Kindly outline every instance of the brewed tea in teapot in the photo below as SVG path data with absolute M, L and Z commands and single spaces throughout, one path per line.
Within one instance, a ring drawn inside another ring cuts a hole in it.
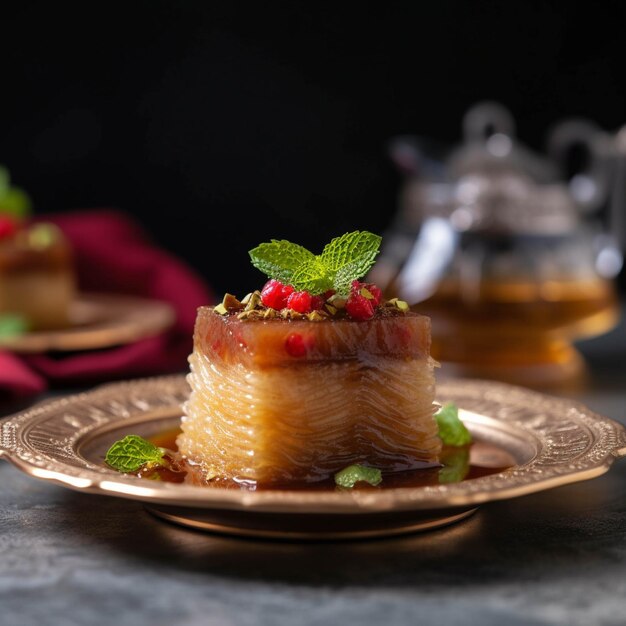
M 405 256 L 391 258 L 390 249 L 384 249 L 380 272 L 374 279 L 386 285 L 387 293 L 408 301 L 415 310 L 432 317 L 432 356 L 442 363 L 445 373 L 498 379 L 540 387 L 575 380 L 585 371 L 582 361 L 571 341 L 607 332 L 618 320 L 618 305 L 613 280 L 621 265 L 620 252 L 606 243 L 610 241 L 598 220 L 583 217 L 592 201 L 588 196 L 585 208 L 558 173 L 558 163 L 533 154 L 514 139 L 514 128 L 503 109 L 489 103 L 471 111 L 466 119 L 466 142 L 443 163 L 447 178 L 429 180 L 417 175 L 408 179 L 403 194 L 403 223 L 415 226 L 410 246 L 404 233 Z M 390 236 L 391 246 L 398 244 L 400 234 Z M 593 201 L 598 205 L 605 199 L 596 197 Z

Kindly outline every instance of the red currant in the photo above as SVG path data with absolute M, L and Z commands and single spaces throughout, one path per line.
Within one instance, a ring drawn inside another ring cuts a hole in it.
M 305 314 L 311 312 L 312 298 L 310 293 L 306 291 L 301 291 L 297 292 L 293 292 L 287 299 L 287 307 L 299 313 Z
M 261 292 L 261 301 L 264 306 L 279 310 L 285 308 L 287 305 L 287 300 L 290 295 L 294 291 L 293 287 L 289 285 L 285 285 L 281 282 L 275 279 L 270 279 L 264 286 Z
M 290 356 L 298 358 L 306 355 L 309 350 L 315 345 L 315 339 L 310 336 L 304 336 L 298 333 L 290 333 L 285 340 L 285 349 Z
M 364 283 L 356 280 L 352 282 L 352 293 L 360 293 L 362 289 L 366 289 L 370 293 L 372 297 L 372 302 L 374 306 L 378 306 L 382 299 L 382 290 L 376 285 L 372 283 Z
M 322 309 L 324 305 L 326 300 L 323 296 L 318 295 L 316 296 L 312 296 L 311 301 L 311 310 L 320 310 Z
M 374 309 L 373 300 L 369 299 L 357 292 L 352 292 L 346 302 L 345 308 L 349 316 L 356 320 L 368 320 L 374 316 Z
M 14 235 L 17 231 L 17 223 L 10 216 L 0 215 L 0 239 L 6 238 Z

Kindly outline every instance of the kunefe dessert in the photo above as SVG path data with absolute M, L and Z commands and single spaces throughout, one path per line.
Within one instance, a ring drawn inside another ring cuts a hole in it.
M 29 201 L 24 192 L 10 185 L 7 171 L 0 166 L 0 318 L 18 318 L 24 321 L 24 326 L 33 330 L 60 328 L 69 325 L 69 308 L 75 293 L 75 282 L 72 251 L 67 240 L 57 227 L 49 223 L 27 224 Z
M 373 265 L 381 239 L 372 233 L 356 231 L 334 239 L 319 256 L 290 242 L 273 240 L 250 251 L 253 264 L 270 277 L 264 288 L 240 300 L 228 293 L 220 305 L 199 308 L 188 377 L 192 392 L 185 406 L 177 446 L 198 483 L 225 481 L 254 486 L 323 481 L 351 464 L 392 472 L 436 465 L 442 445 L 434 415 L 434 363 L 430 357 L 430 319 L 409 311 L 407 304 L 396 299 L 385 301 L 376 285 L 359 281 Z

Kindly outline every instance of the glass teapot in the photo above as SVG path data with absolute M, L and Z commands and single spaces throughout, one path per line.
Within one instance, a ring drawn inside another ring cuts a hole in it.
M 384 286 L 388 296 L 398 296 L 432 319 L 433 357 L 442 363 L 444 373 L 498 379 L 535 386 L 558 384 L 578 379 L 584 372 L 584 363 L 570 342 L 608 331 L 618 320 L 618 306 L 613 279 L 621 269 L 622 255 L 613 237 L 609 235 L 598 214 L 608 200 L 609 162 L 605 136 L 592 123 L 576 119 L 561 124 L 549 135 L 549 158 L 534 154 L 515 139 L 513 119 L 505 108 L 491 102 L 471 108 L 464 120 L 465 142 L 435 167 L 421 151 L 419 144 L 400 137 L 391 146 L 392 157 L 409 175 L 402 190 L 400 209 L 372 279 Z M 587 165 L 566 180 L 560 173 L 573 146 L 582 146 L 588 151 Z

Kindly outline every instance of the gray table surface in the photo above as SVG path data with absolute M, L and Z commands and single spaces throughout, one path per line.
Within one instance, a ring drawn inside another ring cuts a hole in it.
M 179 528 L 154 519 L 135 502 L 74 492 L 27 476 L 7 463 L 0 463 L 0 625 L 160 625 L 334 625 L 477 624 L 483 625 L 554 624 L 626 624 L 626 460 L 618 461 L 607 474 L 594 480 L 504 502 L 488 504 L 465 522 L 432 532 L 393 539 L 349 543 L 285 544 L 213 536 Z M 610 334 L 582 345 L 593 374 L 589 388 L 564 394 L 626 424 L 626 328 L 623 324 Z

